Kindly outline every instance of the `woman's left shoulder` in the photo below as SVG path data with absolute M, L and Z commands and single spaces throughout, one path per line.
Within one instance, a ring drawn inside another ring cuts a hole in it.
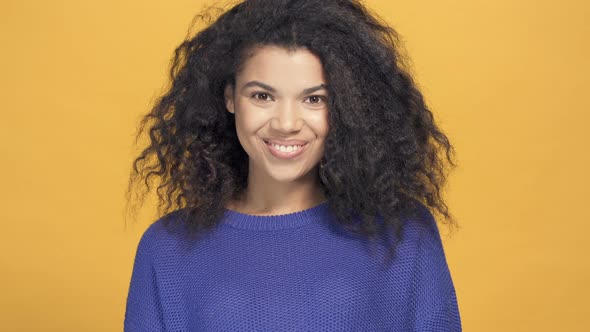
M 410 241 L 420 243 L 427 241 L 436 243 L 441 241 L 440 233 L 436 218 L 428 207 L 418 201 L 415 205 L 414 212 L 412 215 L 403 218 L 404 237 L 409 238 Z

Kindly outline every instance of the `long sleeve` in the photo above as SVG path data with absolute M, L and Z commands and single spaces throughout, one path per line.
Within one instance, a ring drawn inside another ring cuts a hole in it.
M 151 227 L 143 235 L 138 245 L 127 299 L 124 324 L 124 331 L 132 332 L 137 331 L 165 331 L 163 320 L 161 304 L 159 299 L 158 290 L 152 257 L 150 242 Z
M 419 246 L 417 269 L 417 286 L 416 332 L 462 332 L 461 321 L 455 290 L 446 259 L 438 228 L 434 219 L 430 212 L 424 211 L 428 225 L 424 230 Z

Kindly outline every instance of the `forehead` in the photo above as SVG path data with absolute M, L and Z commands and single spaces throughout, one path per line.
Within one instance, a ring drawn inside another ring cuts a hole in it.
M 255 80 L 262 81 L 270 85 L 283 86 L 292 86 L 303 85 L 306 87 L 311 84 L 325 83 L 322 63 L 320 59 L 314 54 L 305 48 L 299 48 L 295 50 L 290 50 L 276 46 L 260 46 L 253 49 L 244 63 L 241 69 L 236 76 L 236 80 L 238 85 L 246 83 L 251 80 Z

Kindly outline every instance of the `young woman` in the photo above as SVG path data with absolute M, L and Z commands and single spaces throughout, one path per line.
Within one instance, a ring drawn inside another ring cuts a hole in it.
M 441 195 L 448 165 L 453 166 L 453 147 L 435 123 L 403 60 L 396 32 L 357 1 L 329 0 L 250 0 L 237 4 L 178 47 L 171 66 L 171 86 L 144 119 L 140 135 L 148 124 L 151 143 L 136 159 L 130 185 L 155 176 L 162 181 L 157 191 L 167 212 L 146 230 L 138 245 L 126 304 L 125 331 L 461 331 L 461 323 L 454 286 L 432 210 L 455 224 Z

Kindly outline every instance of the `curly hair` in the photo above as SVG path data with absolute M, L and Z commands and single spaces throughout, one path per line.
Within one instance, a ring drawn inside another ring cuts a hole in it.
M 176 49 L 170 65 L 170 85 L 141 122 L 138 137 L 149 127 L 150 145 L 134 160 L 127 194 L 142 179 L 150 192 L 149 178 L 153 176 L 161 181 L 156 191 L 160 200 L 158 212 L 183 211 L 183 221 L 192 235 L 213 229 L 223 215 L 226 203 L 237 197 L 246 189 L 248 172 L 248 156 L 239 143 L 233 116 L 226 109 L 223 93 L 226 84 L 235 85 L 235 76 L 256 46 L 267 45 L 279 46 L 291 50 L 304 47 L 320 58 L 328 84 L 329 130 L 319 172 L 320 184 L 340 225 L 353 232 L 371 239 L 393 230 L 396 239 L 401 239 L 404 217 L 414 218 L 421 209 L 442 216 L 452 225 L 456 224 L 441 194 L 450 167 L 455 167 L 454 150 L 448 139 L 436 125 L 433 116 L 410 74 L 409 64 L 396 31 L 357 0 L 248 0 L 237 4 L 211 20 L 212 6 L 196 16 L 195 20 L 214 21 L 195 34 L 188 33 L 186 38 Z M 392 251 L 397 241 L 391 244 Z

